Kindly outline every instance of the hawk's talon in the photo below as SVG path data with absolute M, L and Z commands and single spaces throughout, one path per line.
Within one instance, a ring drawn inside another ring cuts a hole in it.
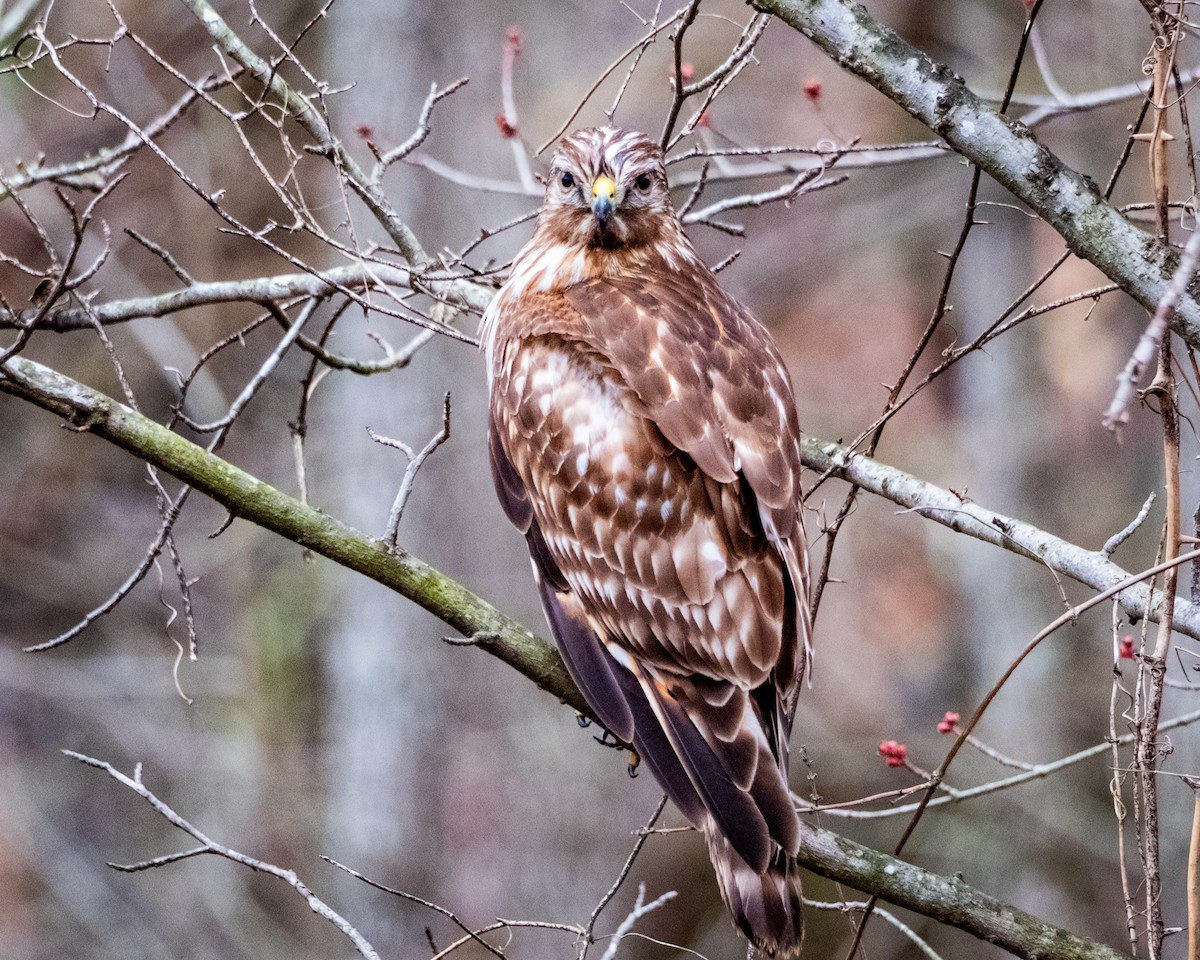
M 602 746 L 614 749 L 626 749 L 626 744 L 605 728 L 602 728 L 602 733 L 598 736 L 593 736 L 593 739 Z
M 641 757 L 636 751 L 630 750 L 627 770 L 628 774 L 631 779 L 637 778 L 639 774 L 639 767 L 641 763 Z

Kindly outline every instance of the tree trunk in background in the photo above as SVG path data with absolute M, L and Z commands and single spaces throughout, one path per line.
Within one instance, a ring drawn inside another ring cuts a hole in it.
M 384 881 L 420 878 L 433 859 L 427 843 L 433 800 L 422 787 L 427 778 L 426 745 L 435 743 L 443 671 L 435 669 L 434 658 L 442 654 L 429 641 L 438 628 L 424 611 L 362 578 L 345 576 L 334 572 L 337 594 L 325 651 L 328 690 L 325 759 L 328 797 L 324 846 L 330 855 Z M 330 510 L 360 528 L 381 534 L 406 461 L 398 451 L 386 451 L 384 472 L 377 471 L 381 458 L 372 455 L 366 426 L 420 447 L 446 373 L 434 366 L 434 353 L 426 349 L 408 369 L 371 378 L 332 377 L 326 394 L 314 397 L 321 419 L 337 421 L 337 429 L 313 431 L 333 447 L 309 452 L 317 486 L 310 496 L 328 492 Z M 356 87 L 334 99 L 332 110 L 347 131 L 360 123 L 371 124 L 376 136 L 398 139 L 415 121 L 409 114 L 432 75 L 422 4 L 390 0 L 363 0 L 331 10 L 332 29 L 320 32 L 326 43 L 324 76 L 347 78 L 346 63 L 354 62 Z M 397 344 L 413 334 L 381 318 L 357 315 L 344 319 L 341 335 L 359 351 L 371 349 L 364 330 L 378 331 Z M 391 904 L 377 916 L 391 927 L 373 943 L 384 952 L 421 940 L 420 917 L 407 924 L 400 904 Z M 411 191 L 390 191 L 400 216 L 429 232 L 441 231 L 438 210 Z M 407 544 L 439 516 L 436 510 L 412 509 L 405 515 L 401 541 Z M 371 228 L 361 209 L 356 210 L 356 226 Z M 351 883 L 342 881 L 342 892 L 354 893 Z M 351 469 L 335 469 L 338 463 L 360 465 Z
M 336 572 L 336 600 L 325 657 L 329 689 L 325 766 L 329 791 L 325 843 L 327 853 L 381 880 L 421 895 L 458 873 L 474 870 L 471 852 L 444 849 L 443 809 L 448 802 L 457 743 L 455 710 L 475 696 L 491 666 L 468 652 L 448 651 L 439 641 L 449 630 L 420 608 L 366 580 Z M 337 448 L 311 452 L 313 471 L 333 513 L 364 529 L 381 535 L 407 462 L 400 452 L 379 447 L 368 438 L 366 426 L 420 448 L 441 428 L 443 393 L 452 392 L 452 439 L 435 453 L 419 475 L 400 529 L 400 544 L 471 584 L 486 584 L 495 559 L 487 545 L 492 539 L 491 489 L 483 452 L 484 367 L 476 349 L 447 340 L 434 340 L 407 369 L 371 378 L 338 375 L 315 401 L 323 419 L 336 421 L 336 428 L 312 431 L 322 438 L 336 438 Z M 443 63 L 452 29 L 455 46 L 487 50 L 489 18 L 461 18 L 449 26 L 436 8 L 422 3 L 360 0 L 333 8 L 325 53 L 326 75 L 335 81 L 354 79 L 357 86 L 334 99 L 332 109 L 343 131 L 366 123 L 384 149 L 409 137 L 428 87 L 484 70 L 484 64 Z M 480 217 L 473 198 L 400 164 L 388 172 L 387 189 L 401 216 L 419 227 L 419 236 L 431 253 Z M 423 928 L 434 918 L 425 910 L 394 900 L 375 916 L 393 927 L 372 940 L 383 952 L 407 951 L 424 939 Z M 368 356 L 377 349 L 363 334 L 371 329 L 399 346 L 420 330 L 382 316 L 347 316 L 339 327 L 348 349 Z M 445 135 L 454 101 L 448 103 L 438 131 L 438 156 L 464 168 L 479 162 L 479 153 Z M 460 315 L 456 323 L 473 334 L 477 319 Z M 467 796 L 462 809 L 483 816 Z M 497 54 L 502 34 L 492 37 Z

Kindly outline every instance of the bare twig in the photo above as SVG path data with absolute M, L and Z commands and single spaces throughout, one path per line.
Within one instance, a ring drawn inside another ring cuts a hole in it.
M 371 183 L 377 187 L 381 184 L 384 174 L 392 164 L 407 157 L 425 142 L 431 132 L 431 121 L 434 108 L 439 102 L 459 90 L 469 82 L 469 78 L 463 77 L 439 90 L 435 84 L 431 86 L 418 120 L 417 129 L 405 142 L 381 154 L 371 174 Z
M 664 794 L 645 826 L 639 833 L 631 851 L 614 882 L 592 911 L 585 927 L 578 954 L 579 960 L 583 960 L 590 945 L 595 942 L 594 930 L 597 919 L 616 894 L 627 878 L 641 850 L 649 836 L 655 823 L 661 815 L 668 797 Z
M 874 912 L 894 927 L 907 939 L 929 960 L 942 960 L 941 956 L 914 930 L 902 921 L 892 912 L 876 906 Z M 817 901 L 805 898 L 803 902 L 806 908 L 828 911 L 837 911 L 845 913 L 853 911 L 863 911 L 867 906 L 866 902 L 842 901 Z
M 1188 960 L 1200 960 L 1200 781 L 1191 777 L 1183 777 L 1184 782 L 1193 790 L 1193 814 L 1187 862 L 1187 902 L 1188 924 Z
M 1108 539 L 1101 548 L 1101 553 L 1110 557 L 1145 521 L 1157 497 L 1156 492 L 1151 492 L 1136 516 L 1126 527 Z
M 1103 425 L 1110 430 L 1116 431 L 1128 422 L 1138 382 L 1153 359 L 1168 328 L 1170 315 L 1196 272 L 1197 260 L 1200 255 L 1200 230 L 1196 230 L 1189 237 L 1169 285 L 1159 300 L 1150 322 L 1142 333 L 1134 350 L 1125 366 L 1117 376 L 1118 387 L 1102 418 Z
M 697 16 L 700 0 L 690 0 L 680 18 L 679 23 L 672 35 L 673 53 L 672 100 L 659 142 L 664 152 L 670 144 L 673 129 L 687 94 L 684 77 L 682 48 L 685 34 Z
M 172 253 L 131 227 L 125 227 L 125 233 L 160 259 L 185 286 L 191 286 L 195 284 L 195 280 L 179 263 Z
M 402 451 L 408 456 L 410 461 L 406 469 L 398 492 L 390 512 L 389 519 L 384 541 L 390 551 L 394 553 L 398 548 L 397 543 L 399 526 L 404 509 L 413 487 L 417 474 L 428 457 L 440 446 L 448 440 L 450 435 L 451 396 L 448 391 L 444 396 L 442 429 L 414 456 L 410 447 L 399 441 L 381 436 L 368 427 L 368 432 L 373 440 Z
M 1181 547 L 1180 470 L 1180 431 L 1171 340 L 1165 331 L 1159 334 L 1158 370 L 1149 391 L 1156 396 L 1161 417 L 1164 482 L 1166 492 L 1163 531 L 1159 554 L 1168 565 L 1163 574 L 1163 591 L 1166 603 L 1152 652 L 1141 657 L 1138 684 L 1144 696 L 1133 763 L 1142 798 L 1140 831 L 1146 913 L 1146 940 L 1151 960 L 1160 957 L 1165 933 L 1162 898 L 1158 792 L 1159 727 L 1167 657 L 1170 647 L 1173 624 L 1171 605 L 1177 590 L 1179 568 L 1173 563 Z M 1169 240 L 1167 140 L 1173 139 L 1166 129 L 1167 120 L 1166 97 L 1179 34 L 1169 28 L 1156 6 L 1150 16 L 1154 35 L 1152 53 L 1148 60 L 1154 81 L 1152 90 L 1153 128 L 1149 136 L 1149 158 L 1159 240 Z M 1175 291 L 1175 303 L 1182 295 L 1173 277 L 1164 300 Z M 1110 427 L 1120 422 L 1119 415 L 1105 421 Z
M 710 222 L 711 218 L 721 213 L 738 209 L 757 208 L 780 200 L 788 205 L 801 195 L 839 185 L 849 179 L 845 174 L 822 180 L 826 168 L 815 168 L 801 171 L 793 180 L 778 187 L 757 193 L 726 198 L 695 211 L 683 213 L 682 219 L 685 224 Z M 830 165 L 837 158 L 837 150 L 830 150 Z
M 1049 57 L 1044 46 L 1039 25 L 1034 24 L 1030 37 L 1030 45 L 1034 54 L 1035 62 L 1048 91 L 1055 100 L 1062 104 L 1068 104 L 1073 100 L 1072 96 L 1057 82 L 1052 69 Z
M 668 891 L 649 903 L 644 903 L 645 893 L 645 883 L 639 883 L 638 890 L 633 907 L 615 931 L 603 955 L 601 960 L 614 960 L 621 941 L 630 932 L 637 921 L 646 915 L 662 906 L 677 896 L 676 891 Z
M 156 537 L 137 566 L 108 598 L 90 611 L 70 629 L 47 641 L 25 647 L 25 652 L 43 652 L 63 645 L 80 635 L 95 622 L 115 608 L 146 576 L 163 549 L 191 489 L 185 487 L 168 507 Z
M 299 310 L 295 319 L 287 327 L 285 334 L 240 393 L 224 416 L 212 422 L 197 423 L 179 411 L 179 418 L 198 433 L 211 433 L 229 427 L 274 371 L 288 350 L 296 341 L 305 325 L 323 301 L 318 298 L 312 298 Z M 278 312 L 282 320 L 286 321 L 279 307 L 272 302 L 267 307 L 273 313 Z
M 655 10 L 649 20 L 643 20 L 643 26 L 647 26 L 651 29 L 638 44 L 631 63 L 618 89 L 610 107 L 605 110 L 605 115 L 611 127 L 615 114 L 623 98 L 629 83 L 632 79 L 646 52 L 657 37 L 656 28 L 661 10 L 662 0 L 656 0 Z M 596 82 L 597 86 L 608 75 L 606 74 Z
M 505 957 L 504 952 L 486 941 L 477 932 L 472 930 L 460 920 L 455 913 L 439 905 L 410 893 L 390 887 L 367 877 L 355 870 L 327 856 L 322 856 L 323 860 L 374 888 L 381 891 L 424 906 L 444 916 L 461 929 L 469 939 L 479 944 L 490 953 L 499 958 Z
M 302 882 L 295 872 L 242 853 L 211 839 L 177 813 L 144 785 L 141 778 L 141 765 L 137 764 L 132 778 L 123 774 L 108 763 L 70 750 L 62 750 L 65 755 L 104 772 L 142 798 L 164 819 L 199 842 L 202 846 L 177 853 L 129 864 L 109 864 L 115 869 L 125 872 L 135 872 L 155 868 L 203 854 L 214 855 L 281 879 L 303 897 L 313 911 L 330 922 L 352 941 L 359 954 L 369 960 L 379 960 L 379 956 L 371 945 L 355 927 L 318 897 Z
M 1138 931 L 1133 890 L 1129 874 L 1126 840 L 1128 813 L 1123 794 L 1124 773 L 1120 759 L 1120 746 L 1117 728 L 1119 699 L 1122 689 L 1120 670 L 1114 665 L 1110 694 L 1109 717 L 1109 738 L 1111 742 L 1111 760 L 1112 776 L 1109 783 L 1117 829 L 1117 842 L 1118 862 L 1127 933 L 1131 949 L 1137 955 Z M 1114 649 L 1117 645 L 1117 637 L 1120 620 L 1115 604 L 1112 613 Z M 1136 737 L 1136 731 L 1125 736 L 1130 744 Z
M 522 187 L 528 192 L 537 192 L 538 186 L 532 172 L 521 132 L 513 84 L 515 64 L 523 45 L 522 35 L 516 27 L 511 26 L 507 29 L 503 50 L 501 74 L 501 88 L 503 112 L 498 121 L 502 127 L 502 134 L 511 146 L 515 164 Z

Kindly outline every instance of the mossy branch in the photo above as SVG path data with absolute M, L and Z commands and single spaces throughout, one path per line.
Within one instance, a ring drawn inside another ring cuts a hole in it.
M 553 646 L 454 580 L 401 549 L 391 554 L 385 544 L 282 492 L 113 399 L 34 361 L 17 356 L 0 368 L 0 391 L 19 396 L 63 418 L 76 430 L 93 433 L 197 489 L 239 518 L 244 518 L 337 563 L 362 574 L 406 596 L 529 678 L 538 686 L 578 710 L 591 714 Z
M 234 514 L 367 576 L 409 598 L 473 640 L 473 644 L 504 661 L 546 691 L 579 711 L 590 712 L 553 647 L 446 575 L 404 551 L 389 552 L 383 543 L 289 496 L 111 398 L 37 362 L 17 356 L 0 366 L 0 392 L 17 396 L 60 417 L 76 431 L 93 433 L 199 490 Z M 1110 948 L 1064 931 L 988 896 L 957 879 L 942 877 L 823 829 L 805 826 L 799 860 L 806 868 L 999 945 L 1017 956 L 1045 960 L 1114 960 L 1123 956 Z
M 959 878 L 936 874 L 853 841 L 841 835 L 804 824 L 798 861 L 809 870 L 966 932 L 1027 960 L 1127 960 L 1127 955 L 1112 948 L 1052 926 L 1026 912 L 984 894 Z

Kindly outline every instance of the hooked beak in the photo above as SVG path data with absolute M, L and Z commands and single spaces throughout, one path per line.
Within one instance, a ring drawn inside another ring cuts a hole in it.
M 606 226 L 611 219 L 616 209 L 615 197 L 616 191 L 616 185 L 612 179 L 607 176 L 600 176 L 594 182 L 592 188 L 592 210 L 602 226 Z

